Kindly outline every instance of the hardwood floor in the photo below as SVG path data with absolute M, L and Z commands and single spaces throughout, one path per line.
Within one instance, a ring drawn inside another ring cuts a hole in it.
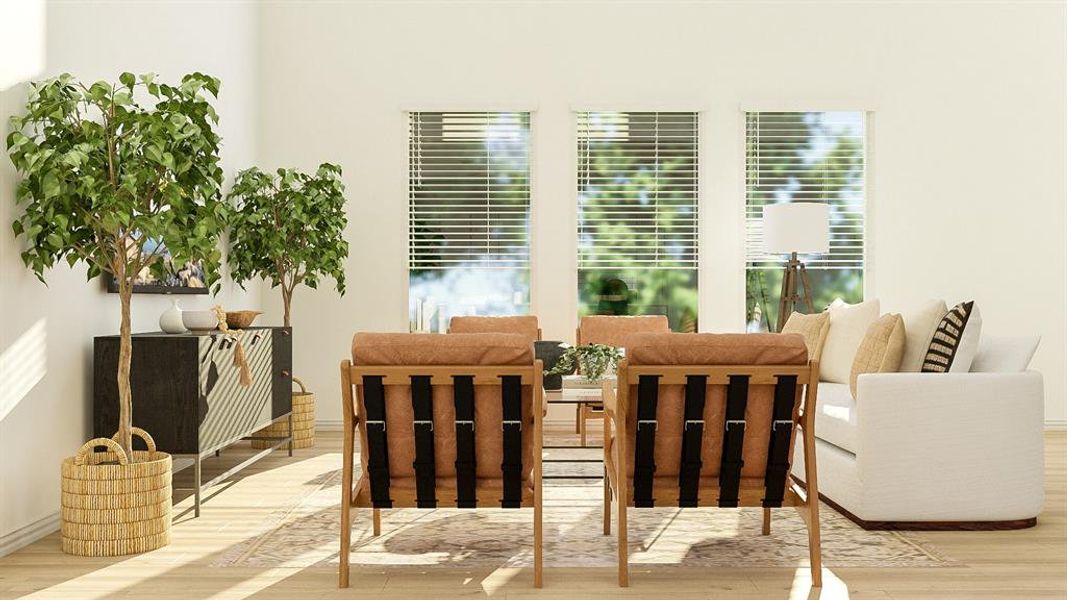
M 489 597 L 508 599 L 563 598 L 669 597 L 681 600 L 701 598 L 861 598 L 905 599 L 1004 598 L 1067 598 L 1067 432 L 1046 433 L 1047 503 L 1035 529 L 997 532 L 931 532 L 914 534 L 962 566 L 932 569 L 825 568 L 823 590 L 811 590 L 808 569 L 731 568 L 727 569 L 631 568 L 631 588 L 617 589 L 615 569 L 546 569 L 544 590 L 532 588 L 532 569 L 497 569 L 475 570 L 411 567 L 376 568 L 353 567 L 351 589 L 338 590 L 336 572 L 331 568 L 221 568 L 209 566 L 215 557 L 249 536 L 267 515 L 288 502 L 295 482 L 303 483 L 315 475 L 307 464 L 310 457 L 340 452 L 340 433 L 320 433 L 317 448 L 297 451 L 291 460 L 282 451 L 253 466 L 232 481 L 207 491 L 202 518 L 192 519 L 190 499 L 183 494 L 177 506 L 172 545 L 151 555 L 90 560 L 61 554 L 56 534 L 0 560 L 0 598 L 102 598 L 143 597 L 155 600 L 209 598 L 310 598 L 399 599 L 431 594 L 435 599 Z M 225 452 L 221 463 L 238 460 L 244 449 L 238 448 Z M 181 485 L 188 472 L 176 474 L 176 485 Z

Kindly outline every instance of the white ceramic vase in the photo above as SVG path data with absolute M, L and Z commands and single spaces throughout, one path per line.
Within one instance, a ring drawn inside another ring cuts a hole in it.
M 183 323 L 182 311 L 178 305 L 177 299 L 172 299 L 172 303 L 171 307 L 164 311 L 161 315 L 159 321 L 159 326 L 162 331 L 169 334 L 174 334 L 185 333 L 187 330 Z

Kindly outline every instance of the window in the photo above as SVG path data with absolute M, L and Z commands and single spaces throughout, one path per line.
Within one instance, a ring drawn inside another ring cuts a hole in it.
M 695 331 L 697 326 L 698 208 L 698 118 L 695 112 L 584 112 L 577 114 L 578 164 L 578 296 L 580 316 L 592 314 L 665 314 L 675 331 Z
M 765 205 L 783 202 L 822 202 L 830 205 L 830 250 L 827 254 L 803 257 L 813 288 L 813 300 L 818 310 L 839 297 L 850 303 L 861 301 L 863 296 L 865 193 L 865 147 L 866 115 L 862 112 L 748 112 L 746 116 L 746 285 L 748 330 L 775 330 L 784 261 L 788 257 L 765 254 L 762 241 L 762 210 Z
M 445 331 L 450 317 L 459 314 L 521 314 L 529 311 L 529 220 L 530 198 L 529 163 L 529 113 L 473 112 L 411 112 L 409 120 L 409 322 L 411 330 Z

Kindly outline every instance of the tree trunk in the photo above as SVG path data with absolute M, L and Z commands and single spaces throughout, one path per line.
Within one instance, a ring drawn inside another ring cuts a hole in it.
M 285 283 L 281 284 L 283 299 L 283 325 L 287 328 L 291 326 L 290 319 L 290 311 L 292 295 L 292 291 L 287 289 Z
M 123 273 L 118 279 L 121 310 L 120 333 L 120 348 L 117 375 L 119 402 L 118 442 L 132 462 L 133 459 L 131 430 L 132 426 L 132 394 L 130 380 L 132 349 L 130 308 L 132 292 L 132 284 Z

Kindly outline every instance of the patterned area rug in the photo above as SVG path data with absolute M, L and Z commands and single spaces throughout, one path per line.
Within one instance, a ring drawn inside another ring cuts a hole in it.
M 382 535 L 376 539 L 370 535 L 370 510 L 354 510 L 352 565 L 449 565 L 457 567 L 511 567 L 532 565 L 532 510 L 399 509 L 383 511 Z M 775 510 L 771 536 L 760 536 L 762 509 L 659 509 L 630 510 L 630 553 L 632 565 L 795 567 L 808 566 L 806 528 L 794 509 Z M 338 563 L 340 471 L 329 471 L 307 485 L 309 492 L 290 507 L 280 510 L 265 521 L 262 533 L 233 547 L 211 564 L 218 567 L 306 567 Z M 545 565 L 551 567 L 615 567 L 617 537 L 602 535 L 602 483 L 593 480 L 567 486 L 552 480 L 545 485 L 544 548 Z M 823 560 L 825 567 L 943 567 L 956 565 L 903 533 L 865 531 L 823 504 L 821 512 Z

